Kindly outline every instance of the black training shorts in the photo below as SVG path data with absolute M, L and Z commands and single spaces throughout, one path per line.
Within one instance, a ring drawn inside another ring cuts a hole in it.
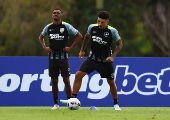
M 69 59 L 67 58 L 65 59 L 49 59 L 49 76 L 52 77 L 58 77 L 60 72 L 61 69 L 61 76 L 66 77 L 70 76 L 70 68 Z
M 101 78 L 107 78 L 111 80 L 114 80 L 114 71 L 113 62 L 99 62 L 92 59 L 88 57 L 88 58 L 85 59 L 82 63 L 79 69 L 79 71 L 85 72 L 89 74 L 95 70 L 100 73 Z

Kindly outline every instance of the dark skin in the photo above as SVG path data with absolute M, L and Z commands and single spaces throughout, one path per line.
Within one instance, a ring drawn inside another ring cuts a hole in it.
M 81 86 L 82 80 L 83 77 L 87 74 L 86 72 L 78 71 L 75 76 L 75 78 L 73 86 L 73 92 L 74 94 L 78 94 L 78 92 Z M 114 59 L 121 49 L 123 45 L 122 41 L 121 40 L 120 38 L 116 43 L 116 47 L 112 55 L 111 56 L 106 58 L 106 61 L 109 62 L 113 62 Z M 117 87 L 115 83 L 115 80 L 111 80 L 107 78 L 107 81 L 110 87 L 110 91 L 112 95 L 113 100 L 114 99 L 117 99 L 118 98 L 117 91 Z M 89 32 L 87 32 L 84 38 L 84 39 L 81 49 L 79 53 L 79 60 L 81 59 L 85 59 L 84 58 L 85 53 L 84 50 L 87 44 L 90 39 L 91 36 L 87 33 Z M 100 29 L 106 29 L 109 22 L 109 20 L 107 19 L 102 19 L 98 17 L 98 18 L 97 22 Z
M 54 10 L 52 14 L 53 22 L 53 24 L 57 25 L 61 24 L 62 20 L 61 20 L 63 16 L 61 11 L 59 10 Z M 51 78 L 52 80 L 52 90 L 53 96 L 54 98 L 58 97 L 58 77 L 53 77 Z M 76 35 L 76 39 L 75 40 L 70 47 L 67 47 L 63 48 L 63 51 L 67 52 L 72 50 L 76 44 L 78 44 L 82 38 L 83 37 L 79 31 Z M 67 96 L 67 97 L 71 97 L 71 88 L 70 81 L 69 77 L 63 77 L 63 81 L 65 85 L 65 89 Z M 52 53 L 53 52 L 52 48 L 51 50 L 49 46 L 48 48 L 45 44 L 44 36 L 41 34 L 40 33 L 39 40 L 44 50 L 48 53 Z
M 53 24 L 57 25 L 61 24 L 62 20 L 61 22 L 61 19 L 63 16 L 60 10 L 54 10 L 52 16 L 53 20 Z M 71 49 L 73 49 L 76 44 L 79 43 L 83 36 L 82 36 L 80 32 L 79 31 L 76 35 L 76 38 L 73 44 L 69 47 L 62 48 L 64 49 L 62 50 L 66 52 L 71 51 Z M 41 34 L 40 33 L 39 40 L 42 46 L 46 52 L 51 53 L 54 51 L 48 47 L 46 47 L 44 39 L 44 36 Z

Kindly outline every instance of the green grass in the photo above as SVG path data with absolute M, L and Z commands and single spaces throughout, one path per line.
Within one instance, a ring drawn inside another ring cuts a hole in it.
M 89 107 L 81 107 L 77 110 L 70 110 L 66 107 L 60 107 L 60 109 L 58 110 L 51 110 L 51 107 L 0 107 L 0 120 L 154 120 L 170 120 L 170 108 L 168 107 L 121 107 L 122 110 L 120 111 L 115 111 L 113 107 L 98 107 L 97 106 L 98 110 L 89 110 L 88 111 Z

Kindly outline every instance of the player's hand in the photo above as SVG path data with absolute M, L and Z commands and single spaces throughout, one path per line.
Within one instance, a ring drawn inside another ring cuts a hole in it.
M 80 51 L 79 54 L 79 60 L 82 59 L 84 59 L 84 56 L 85 52 L 84 51 Z
M 112 57 L 107 57 L 106 60 L 108 62 L 113 62 L 114 58 Z
M 48 52 L 48 53 L 52 53 L 54 51 L 48 47 L 44 47 L 44 50 Z
M 71 49 L 70 47 L 66 47 L 62 49 L 64 50 L 63 51 L 67 52 L 72 50 Z

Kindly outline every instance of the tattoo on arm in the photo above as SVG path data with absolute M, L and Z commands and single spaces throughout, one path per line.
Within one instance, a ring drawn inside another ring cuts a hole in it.
M 90 36 L 87 32 L 84 39 L 81 49 L 83 51 L 84 51 L 87 44 L 89 40 Z
M 116 56 L 122 48 L 123 45 L 121 40 L 120 40 L 116 42 L 117 45 L 115 49 L 113 54 L 111 56 L 115 58 Z

